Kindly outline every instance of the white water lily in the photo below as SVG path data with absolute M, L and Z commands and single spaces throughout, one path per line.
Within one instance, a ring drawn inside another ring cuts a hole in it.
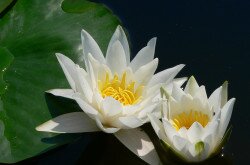
M 71 89 L 54 89 L 47 92 L 57 96 L 61 96 L 75 100 L 84 112 L 75 112 L 62 115 L 51 120 L 35 128 L 39 131 L 62 133 L 69 133 L 86 132 L 103 131 L 107 133 L 114 133 L 117 138 L 132 151 L 150 164 L 157 164 L 159 161 L 153 145 L 146 134 L 139 129 L 138 127 L 149 121 L 147 114 L 156 112 L 159 101 L 154 102 L 153 100 L 159 93 L 159 89 L 161 85 L 171 86 L 173 81 L 181 85 L 185 80 L 185 78 L 173 80 L 176 74 L 185 66 L 181 64 L 153 75 L 158 65 L 158 59 L 154 57 L 156 38 L 151 39 L 145 47 L 141 49 L 134 59 L 130 63 L 130 51 L 128 42 L 125 33 L 119 25 L 112 37 L 107 49 L 106 58 L 103 55 L 99 47 L 93 38 L 83 29 L 81 34 L 83 50 L 83 58 L 85 61 L 86 70 L 82 68 L 67 57 L 57 52 L 56 56 L 70 85 Z
M 168 102 L 163 104 L 163 115 L 162 122 L 153 115 L 149 114 L 152 125 L 159 138 L 167 144 L 175 153 L 188 162 L 196 162 L 203 161 L 216 152 L 221 149 L 220 146 L 231 117 L 232 112 L 235 100 L 235 97 L 227 101 L 227 82 L 213 92 L 209 98 L 207 98 L 206 90 L 204 86 L 199 86 L 193 76 L 188 81 L 184 91 L 179 86 L 175 85 L 173 86 L 172 93 L 166 94 Z

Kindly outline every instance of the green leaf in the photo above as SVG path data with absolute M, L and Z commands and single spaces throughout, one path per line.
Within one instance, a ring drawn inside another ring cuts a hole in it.
M 97 5 L 96 3 L 92 3 L 85 0 L 64 0 L 62 4 L 62 7 L 63 11 L 70 13 L 82 13 L 87 11 L 90 10 L 94 9 Z
M 106 8 L 102 5 L 92 3 L 84 0 L 84 6 L 73 7 L 69 0 L 63 2 L 64 11 L 61 7 L 62 1 L 58 0 L 18 0 L 15 5 L 0 21 L 0 62 L 2 66 L 10 65 L 4 74 L 1 82 L 5 88 L 7 82 L 8 86 L 1 96 L 0 109 L 0 120 L 2 120 L 5 128 L 4 134 L 0 134 L 0 148 L 8 154 L 0 154 L 0 162 L 11 163 L 19 161 L 36 155 L 67 142 L 77 135 L 64 135 L 56 136 L 56 134 L 36 132 L 35 127 L 57 115 L 68 112 L 80 111 L 75 102 L 45 94 L 44 91 L 55 88 L 69 88 L 68 83 L 56 59 L 55 54 L 57 52 L 63 53 L 82 66 L 83 62 L 80 57 L 82 53 L 80 34 L 82 28 L 88 31 L 96 40 L 99 44 L 102 50 L 105 51 L 112 34 L 119 23 L 118 19 Z M 71 12 L 73 9 L 79 12 L 76 14 Z M 10 145 L 6 145 L 8 141 Z M 3 80 L 6 82 L 4 85 Z
M 0 14 L 14 1 L 12 0 L 1 0 L 0 3 Z
M 0 60 L 1 58 L 0 63 L 0 95 L 1 95 L 5 92 L 7 88 L 7 84 L 6 83 L 3 79 L 4 72 L 6 71 L 12 61 L 14 57 L 13 56 L 8 50 L 7 48 L 0 47 Z

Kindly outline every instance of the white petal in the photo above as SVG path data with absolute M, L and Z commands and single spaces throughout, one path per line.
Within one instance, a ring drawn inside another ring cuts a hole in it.
M 175 128 L 172 128 L 174 127 L 170 124 L 172 123 L 168 123 L 170 122 L 164 119 L 162 119 L 165 131 L 167 136 L 172 143 L 173 139 L 173 136 L 178 135 L 177 130 L 176 132 Z
M 155 115 L 149 114 L 148 115 L 148 116 L 150 120 L 152 126 L 158 137 L 162 140 L 168 143 L 169 143 L 169 141 L 165 133 L 164 128 L 162 124 L 159 119 L 154 116 Z
M 185 128 L 187 127 L 181 127 L 178 131 L 178 132 L 180 136 L 180 137 L 188 139 L 187 135 L 187 131 L 189 131 Z
M 139 118 L 143 120 L 145 120 L 146 117 L 147 119 L 147 114 L 151 113 L 155 110 L 159 109 L 160 110 L 159 108 L 155 108 L 158 106 L 158 103 L 151 103 L 153 104 L 146 107 L 139 112 L 138 117 Z
M 180 101 L 182 98 L 182 97 L 186 95 L 184 91 L 176 84 L 173 84 L 172 96 L 176 101 Z
M 88 53 L 90 54 L 88 54 L 89 64 L 90 62 L 93 69 L 93 71 L 96 81 L 98 78 L 98 74 L 99 70 L 102 65 L 104 65 L 106 64 L 102 64 L 93 57 L 92 54 Z
M 90 78 L 91 82 L 90 80 L 91 83 L 89 84 L 92 85 L 92 89 L 93 91 L 96 87 L 97 88 L 96 74 L 94 73 L 97 71 L 94 70 L 94 66 L 91 65 L 93 64 L 89 61 L 88 60 L 88 64 L 87 68 L 88 66 L 88 71 Z M 88 55 L 91 56 L 91 54 Z
M 176 135 L 174 136 L 173 137 L 173 144 L 175 148 L 179 151 L 182 151 L 185 147 L 188 142 L 186 139 L 181 137 L 177 135 Z
M 184 91 L 187 93 L 188 93 L 192 96 L 194 96 L 194 95 L 197 91 L 198 89 L 199 91 L 199 86 L 194 77 L 192 76 L 191 76 L 188 81 L 187 83 Z
M 125 70 L 126 66 L 126 58 L 124 50 L 120 42 L 121 41 L 116 41 L 111 47 L 109 51 L 107 52 L 106 59 L 107 64 L 111 70 L 113 74 L 117 73 L 119 76 Z
M 173 84 L 175 84 L 180 87 L 186 82 L 187 78 L 188 77 L 181 77 L 183 78 L 179 78 L 173 79 L 173 81 L 167 84 L 165 84 L 164 88 L 170 95 L 172 92 Z
M 130 61 L 130 51 L 128 41 L 126 35 L 124 31 L 120 25 L 118 25 L 115 32 L 114 33 L 109 43 L 107 50 L 107 54 L 109 53 L 112 48 L 113 44 L 117 41 L 119 41 L 121 44 L 123 48 L 126 58 L 126 63 L 128 64 Z
M 232 114 L 233 108 L 235 102 L 235 98 L 230 99 L 226 104 L 225 104 L 221 110 L 221 118 L 220 123 L 219 134 L 221 138 L 224 134 L 226 130 L 230 120 Z
M 123 114 L 124 116 L 133 115 L 137 113 L 139 111 L 140 111 L 142 106 L 140 104 L 136 104 L 134 105 L 128 105 L 123 107 Z
M 74 92 L 72 89 L 51 89 L 53 90 L 49 90 L 45 92 L 48 93 L 55 95 L 53 96 L 58 96 L 67 98 L 72 99 L 72 94 L 73 96 Z
M 205 160 L 208 156 L 210 148 L 210 145 L 208 143 L 202 142 L 203 143 L 203 147 L 197 147 L 196 144 L 198 143 L 191 144 L 189 147 L 189 152 L 191 155 L 190 159 L 189 160 L 189 161 L 194 162 L 199 162 Z
M 76 82 L 76 76 L 75 78 L 76 73 L 75 69 L 76 67 L 75 63 L 70 59 L 62 54 L 58 53 L 56 53 L 56 56 L 60 64 L 67 79 L 71 87 L 75 92 L 77 87 L 75 80 Z
M 89 116 L 93 119 L 98 115 L 98 111 L 95 109 L 84 100 L 82 96 L 78 93 L 77 93 L 73 95 L 73 99 L 77 102 L 81 109 Z
M 204 137 L 205 137 L 210 134 L 214 135 L 217 134 L 219 124 L 218 121 L 212 121 L 214 122 L 209 122 L 206 126 L 204 130 L 203 138 Z
M 113 125 L 119 128 L 127 129 L 136 128 L 142 125 L 143 123 L 143 121 L 138 118 L 134 116 L 126 116 L 124 117 L 120 117 L 116 119 L 113 123 Z
M 218 121 L 213 121 L 215 122 L 210 122 L 206 125 L 202 139 L 203 139 L 203 141 L 206 141 L 204 139 L 205 139 L 212 138 L 210 139 L 209 139 L 209 143 L 208 140 L 207 139 L 206 142 L 210 144 L 211 147 L 214 148 L 216 144 L 219 139 L 218 137 L 219 125 Z M 207 137 L 210 136 L 212 137 Z
M 153 60 L 155 51 L 156 38 L 152 38 L 148 43 L 146 47 L 142 48 L 137 54 L 132 61 L 131 60 L 130 66 L 134 72 L 140 68 L 142 66 L 148 63 Z
M 200 86 L 198 90 L 196 92 L 193 97 L 196 98 L 198 98 L 200 101 L 201 99 L 201 101 L 204 106 L 207 102 L 207 96 L 205 86 Z
M 85 60 L 86 65 L 88 65 L 88 55 L 89 53 L 93 55 L 93 57 L 101 63 L 105 63 L 105 59 L 98 45 L 94 39 L 93 39 L 89 33 L 84 30 L 82 30 L 81 35 L 82 44 L 83 48 L 83 53 Z
M 95 89 L 94 93 L 93 91 L 93 95 L 92 104 L 91 105 L 96 109 L 100 110 L 101 108 L 102 103 L 103 99 L 103 98 L 100 93 L 98 89 Z
M 93 95 L 93 91 L 92 91 L 91 87 L 88 82 L 84 76 L 83 69 L 79 67 L 77 67 L 76 70 L 77 75 L 80 85 L 79 90 L 78 88 L 78 92 L 82 93 L 88 101 L 89 102 L 93 101 L 92 100 Z
M 135 76 L 137 84 L 147 84 L 148 82 L 152 77 L 158 65 L 158 60 L 157 58 L 147 64 L 142 66 L 143 67 L 141 67 L 135 72 Z
M 159 83 L 170 83 L 179 72 L 185 65 L 183 64 L 179 64 L 181 65 L 178 65 L 174 67 L 164 70 L 154 75 L 150 81 L 148 85 L 151 86 L 152 86 Z
M 108 117 L 112 117 L 123 112 L 122 111 L 123 108 L 120 102 L 116 100 L 112 97 L 105 97 L 102 103 L 102 109 L 103 111 L 105 116 Z
M 189 140 L 191 143 L 195 143 L 199 141 L 203 135 L 203 128 L 201 124 L 197 122 L 194 122 L 190 128 L 188 130 L 187 135 L 189 139 Z
M 160 160 L 155 149 L 153 144 L 147 134 L 143 131 L 138 128 L 137 129 L 121 130 L 118 132 L 114 134 L 120 142 L 124 144 L 127 148 L 143 160 L 149 164 L 154 165 L 158 165 L 160 164 Z
M 94 121 L 95 120 L 90 119 L 87 115 L 82 112 L 74 112 L 70 113 L 64 114 L 48 121 L 37 127 L 36 128 L 37 131 L 51 132 L 58 133 L 72 133 L 89 132 L 100 131 L 100 130 L 96 125 Z
M 169 101 L 169 111 L 168 109 L 169 115 L 169 119 L 172 119 L 177 115 L 183 112 L 186 108 L 186 106 L 184 110 L 183 108 L 183 105 L 181 103 L 183 102 L 178 102 L 172 97 L 170 97 L 168 101 Z
M 104 132 L 107 133 L 114 133 L 120 130 L 120 128 L 110 127 L 106 127 L 103 125 L 98 117 L 95 118 L 97 126 Z
M 214 112 L 218 112 L 216 111 L 220 110 L 221 106 L 221 93 L 222 87 L 217 88 L 210 96 L 209 99 L 209 103 L 213 108 Z

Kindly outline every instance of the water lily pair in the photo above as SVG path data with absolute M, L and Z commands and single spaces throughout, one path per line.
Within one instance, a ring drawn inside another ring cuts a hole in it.
M 183 64 L 167 69 L 155 74 L 158 64 L 158 59 L 154 57 L 156 38 L 151 39 L 144 48 L 140 50 L 133 60 L 130 60 L 130 48 L 125 34 L 121 26 L 118 26 L 110 41 L 107 49 L 106 56 L 104 56 L 98 45 L 88 32 L 83 29 L 81 34 L 83 51 L 83 58 L 85 61 L 85 69 L 82 68 L 67 57 L 57 52 L 56 56 L 70 85 L 71 89 L 53 89 L 46 92 L 59 96 L 75 100 L 84 112 L 74 112 L 62 115 L 48 121 L 36 128 L 38 131 L 42 131 L 60 133 L 73 133 L 102 131 L 108 133 L 112 133 L 128 148 L 134 153 L 149 164 L 160 164 L 160 160 L 151 141 L 146 133 L 142 131 L 139 127 L 150 121 L 159 138 L 182 158 L 187 161 L 200 161 L 204 160 L 213 154 L 220 146 L 230 119 L 235 99 L 227 100 L 227 83 L 215 90 L 208 99 L 204 85 L 200 87 L 192 76 L 183 91 L 181 87 L 186 80 L 186 78 L 173 79 L 184 66 Z

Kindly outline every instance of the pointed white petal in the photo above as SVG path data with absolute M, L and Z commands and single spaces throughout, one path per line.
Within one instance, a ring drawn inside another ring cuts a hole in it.
M 190 128 L 188 130 L 187 135 L 189 139 L 189 140 L 191 143 L 195 143 L 199 141 L 203 135 L 203 128 L 201 124 L 197 122 L 194 122 Z
M 221 117 L 220 124 L 219 133 L 220 137 L 224 137 L 223 136 L 226 130 L 230 120 L 232 114 L 233 108 L 235 102 L 235 98 L 230 99 L 226 104 L 225 104 L 221 110 Z
M 164 89 L 170 94 L 172 93 L 173 84 L 175 84 L 180 87 L 186 82 L 187 78 L 188 77 L 181 77 L 183 78 L 179 78 L 173 79 L 173 81 L 169 83 L 164 85 Z
M 95 118 L 97 126 L 104 132 L 107 133 L 114 133 L 120 130 L 120 128 L 111 127 L 107 127 L 102 124 L 104 123 L 101 123 L 100 119 L 97 117 Z
M 179 129 L 178 132 L 180 136 L 180 137 L 188 139 L 187 135 L 187 131 L 186 127 L 183 127 Z
M 160 160 L 155 149 L 153 144 L 147 134 L 143 131 L 138 128 L 135 129 L 123 130 L 121 130 L 114 134 L 120 142 L 124 144 L 127 148 L 143 160 L 149 164 L 154 165 L 158 165 L 160 164 Z
M 53 96 L 58 96 L 67 98 L 72 99 L 72 94 L 73 96 L 74 92 L 72 89 L 52 89 L 45 92 L 48 93 L 55 95 Z
M 182 151 L 185 147 L 188 142 L 186 139 L 181 137 L 177 135 L 176 135 L 174 136 L 173 137 L 173 144 L 175 148 L 179 151 Z
M 49 132 L 60 133 L 72 133 L 89 132 L 100 131 L 100 130 L 96 125 L 94 121 L 95 120 L 90 119 L 87 115 L 82 112 L 74 112 L 70 113 L 64 114 L 48 121 L 37 127 L 36 128 L 37 131 Z
M 107 64 L 111 70 L 113 74 L 117 73 L 118 75 L 122 74 L 122 73 L 125 69 L 127 64 L 126 63 L 126 58 L 124 50 L 120 42 L 121 41 L 118 41 L 114 42 L 110 49 L 108 51 L 106 56 L 106 60 Z
M 148 82 L 152 77 L 158 65 L 158 60 L 157 58 L 147 64 L 145 65 L 144 65 L 138 69 L 135 73 L 135 77 L 137 84 L 147 84 Z
M 191 155 L 191 156 L 189 161 L 194 162 L 199 162 L 205 160 L 208 156 L 210 148 L 210 145 L 208 143 L 202 142 L 196 142 L 198 143 L 194 143 L 189 146 L 189 152 Z
M 126 63 L 127 65 L 130 61 L 130 51 L 128 41 L 125 33 L 123 29 L 120 25 L 118 25 L 115 32 L 114 33 L 109 43 L 107 50 L 107 54 L 109 53 L 112 48 L 113 44 L 117 41 L 119 41 L 121 44 L 124 50 L 126 58 Z
M 90 85 L 89 84 L 87 80 L 84 76 L 83 69 L 79 67 L 77 67 L 76 70 L 76 72 L 80 85 L 78 89 L 78 92 L 82 93 L 88 101 L 89 102 L 93 101 L 92 100 L 93 94 L 93 92 Z
M 89 63 L 88 62 L 88 57 L 87 57 L 89 53 L 93 55 L 93 57 L 101 63 L 105 63 L 105 59 L 97 43 L 96 42 L 87 31 L 83 30 L 82 29 L 81 36 L 82 43 L 83 49 L 83 54 L 85 59 L 85 63 Z M 87 65 L 89 64 L 85 64 Z
M 156 38 L 152 38 L 148 43 L 146 47 L 142 48 L 137 54 L 132 61 L 131 60 L 130 66 L 134 72 L 140 68 L 142 66 L 148 63 L 153 60 L 155 51 Z
M 81 109 L 89 116 L 93 119 L 98 115 L 98 111 L 95 109 L 85 101 L 81 95 L 82 94 L 77 93 L 73 95 L 73 99 L 77 102 Z
M 120 128 L 127 129 L 136 128 L 142 125 L 143 123 L 144 122 L 140 119 L 134 116 L 127 116 L 123 117 L 120 117 L 113 121 L 113 125 Z
M 158 118 L 151 114 L 148 114 L 148 116 L 150 120 L 152 126 L 158 137 L 165 142 L 169 143 L 169 141 L 165 133 L 164 128 L 162 124 Z
M 172 96 L 176 101 L 180 101 L 182 98 L 182 97 L 186 95 L 186 94 L 177 84 L 173 84 Z
M 173 136 L 178 135 L 178 133 L 175 129 L 175 127 L 174 129 L 170 122 L 164 119 L 162 119 L 164 127 L 165 132 L 167 136 L 172 143 L 173 139 Z
M 196 92 L 193 97 L 196 98 L 198 98 L 200 101 L 201 99 L 201 101 L 204 106 L 207 102 L 207 96 L 205 86 L 201 85 L 203 86 L 200 86 L 198 90 Z
M 159 83 L 170 83 L 179 72 L 185 65 L 183 64 L 179 64 L 181 65 L 178 65 L 174 67 L 164 70 L 154 75 L 150 81 L 148 85 L 151 86 L 152 86 Z
M 76 81 L 75 73 L 76 73 L 75 69 L 76 67 L 75 63 L 70 59 L 62 54 L 58 53 L 56 53 L 56 56 L 60 64 L 67 79 L 71 87 L 75 92 L 77 87 L 75 80 Z
M 218 138 L 219 125 L 218 121 L 213 121 L 215 122 L 209 122 L 206 126 L 204 130 L 204 133 L 202 138 L 204 142 L 205 140 L 203 139 L 207 139 L 206 142 L 209 143 L 212 148 L 214 148 L 216 144 L 219 139 Z
M 153 104 L 146 107 L 139 112 L 138 117 L 139 118 L 145 121 L 149 121 L 147 119 L 147 114 L 151 113 L 156 110 L 160 110 L 158 106 L 158 108 L 156 107 L 160 104 L 156 103 L 151 103 Z
M 97 89 L 97 82 L 95 72 L 96 72 L 94 67 L 96 66 L 92 66 L 92 62 L 91 64 L 90 60 L 88 60 L 88 67 L 87 65 L 88 69 L 89 77 L 91 83 L 89 84 L 92 85 L 92 89 L 93 91 L 96 87 Z M 91 56 L 91 54 L 88 55 Z
M 90 54 L 88 54 L 89 64 L 90 62 L 93 69 L 93 71 L 96 81 L 98 78 L 98 74 L 99 70 L 102 65 L 104 65 L 106 64 L 102 64 L 93 57 L 92 54 L 88 53 Z
M 184 91 L 187 93 L 188 93 L 192 96 L 194 96 L 194 95 L 197 91 L 199 89 L 199 85 L 198 84 L 193 76 L 191 76 L 188 81 L 187 83 Z
M 222 87 L 220 87 L 216 89 L 210 96 L 208 102 L 209 100 L 209 104 L 213 107 L 214 112 L 218 112 L 216 111 L 220 110 L 221 106 L 221 93 Z
M 169 115 L 169 119 L 172 119 L 177 115 L 183 112 L 186 108 L 186 106 L 184 110 L 183 108 L 184 106 L 180 103 L 182 102 L 178 102 L 172 97 L 170 97 L 168 101 L 169 101 L 169 109 L 168 111 Z
M 139 104 L 135 104 L 137 105 L 128 105 L 123 107 L 123 115 L 126 116 L 133 115 L 137 113 L 139 111 L 140 111 L 142 106 Z
M 112 97 L 105 97 L 102 103 L 102 109 L 104 113 L 105 117 L 112 117 L 123 112 L 122 111 L 123 108 L 120 102 L 116 100 Z
M 94 93 L 93 91 L 93 95 L 92 104 L 91 105 L 96 109 L 100 110 L 101 108 L 102 103 L 103 99 L 103 98 L 100 93 L 98 89 L 95 89 Z

